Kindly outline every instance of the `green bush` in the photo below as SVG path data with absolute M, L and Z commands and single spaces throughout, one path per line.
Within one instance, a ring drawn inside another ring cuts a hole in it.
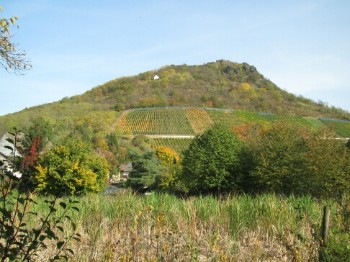
M 253 134 L 247 140 L 251 148 L 253 157 L 257 163 L 246 182 L 246 189 L 261 192 L 274 192 L 280 194 L 312 195 L 316 197 L 334 197 L 340 199 L 342 195 L 350 190 L 350 151 L 345 147 L 344 143 L 335 139 L 335 135 L 327 130 L 322 130 L 315 133 L 308 129 L 301 127 L 280 122 L 274 124 L 270 129 L 261 131 Z
M 201 135 L 194 138 L 190 144 L 189 148 L 184 153 L 183 162 L 182 160 L 183 169 L 181 179 L 188 188 L 189 191 L 193 193 L 217 193 L 227 191 L 233 191 L 238 188 L 238 182 L 240 178 L 241 165 L 240 160 L 241 154 L 243 150 L 243 144 L 236 138 L 234 134 L 225 127 L 221 125 L 214 125 L 213 127 L 205 132 Z
M 44 259 L 48 261 L 61 260 L 63 259 L 68 260 L 68 256 L 74 255 L 74 251 L 67 246 L 72 239 L 80 241 L 80 235 L 75 232 L 76 226 L 70 216 L 76 211 L 79 211 L 77 207 L 78 201 L 68 199 L 67 201 L 56 198 L 52 199 L 46 199 L 44 202 L 44 209 L 39 213 L 34 211 L 37 205 L 34 194 L 28 190 L 26 193 L 21 193 L 16 189 L 21 188 L 26 178 L 19 172 L 13 164 L 15 159 L 17 159 L 15 150 L 19 133 L 17 131 L 11 135 L 15 138 L 7 141 L 13 144 L 7 147 L 12 150 L 12 154 L 6 161 L 2 161 L 0 168 L 0 253 L 1 261 L 34 261 L 41 260 L 38 255 L 52 245 L 56 248 Z M 64 232 L 69 228 L 71 233 Z M 31 221 L 35 221 L 34 227 Z
M 51 194 L 59 196 L 66 195 L 80 195 L 90 192 L 94 193 L 102 191 L 105 187 L 109 172 L 106 160 L 102 158 L 95 153 L 81 141 L 70 140 L 64 145 L 57 146 L 41 156 L 38 160 L 36 167 L 36 173 L 34 177 L 36 187 L 39 192 Z

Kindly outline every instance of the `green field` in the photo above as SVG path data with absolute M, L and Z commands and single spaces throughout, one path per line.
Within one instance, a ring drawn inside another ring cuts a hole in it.
M 339 136 L 349 138 L 350 136 L 350 121 L 341 120 L 325 118 L 320 118 L 320 121 L 326 126 L 330 128 L 336 132 Z

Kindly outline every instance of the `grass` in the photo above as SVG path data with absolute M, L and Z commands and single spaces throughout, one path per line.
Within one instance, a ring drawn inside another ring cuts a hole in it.
M 320 121 L 326 126 L 332 129 L 339 135 L 343 137 L 350 137 L 350 121 L 340 120 L 335 119 L 321 118 Z
M 255 197 L 246 195 L 232 196 L 219 199 L 209 196 L 205 196 L 182 199 L 166 194 L 153 194 L 149 196 L 138 196 L 127 193 L 121 195 L 111 196 L 92 195 L 79 198 L 81 211 L 71 216 L 78 225 L 78 230 L 82 236 L 81 243 L 75 243 L 73 247 L 75 254 L 71 261 L 228 261 L 300 261 L 317 260 L 319 245 L 320 227 L 323 204 L 332 204 L 332 231 L 338 231 L 341 224 L 339 213 L 339 205 L 332 202 L 320 202 L 308 197 L 282 197 L 274 195 L 263 195 Z

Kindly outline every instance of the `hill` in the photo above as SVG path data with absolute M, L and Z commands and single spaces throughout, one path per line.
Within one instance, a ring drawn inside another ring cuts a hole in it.
M 270 113 L 252 112 L 228 109 L 189 107 L 151 107 L 147 108 L 140 108 L 125 110 L 118 118 L 115 124 L 116 132 L 121 135 L 131 137 L 141 135 L 147 137 L 150 144 L 154 146 L 164 145 L 172 148 L 179 152 L 183 151 L 188 146 L 190 139 L 197 135 L 202 133 L 211 126 L 216 123 L 224 124 L 237 133 L 254 123 L 267 127 L 276 121 L 282 121 L 296 125 L 303 126 L 314 130 L 325 127 L 332 129 L 339 137 L 350 137 L 350 121 L 322 118 L 317 118 L 286 115 L 279 115 Z
M 342 109 L 326 106 L 321 103 L 317 103 L 309 99 L 294 95 L 285 91 L 266 78 L 253 66 L 246 63 L 241 64 L 223 60 L 195 66 L 181 65 L 177 66 L 173 65 L 163 67 L 155 71 L 149 71 L 135 76 L 118 78 L 92 89 L 81 95 L 63 99 L 57 102 L 29 108 L 16 113 L 0 117 L 0 132 L 5 132 L 14 126 L 21 127 L 29 126 L 35 118 L 42 117 L 50 122 L 55 127 L 56 135 L 61 137 L 78 127 L 82 128 L 89 127 L 93 133 L 107 133 L 114 130 L 116 118 L 125 109 L 145 107 L 175 106 L 231 109 L 236 110 L 254 112 L 266 112 L 279 115 L 298 116 L 350 120 L 350 114 Z

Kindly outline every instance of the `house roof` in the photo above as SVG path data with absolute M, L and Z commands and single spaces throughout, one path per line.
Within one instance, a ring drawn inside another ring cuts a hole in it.
M 133 168 L 132 165 L 132 163 L 130 162 L 126 164 L 121 164 L 119 168 L 120 168 L 120 171 L 129 172 L 131 172 Z
M 8 139 L 12 139 L 10 134 L 6 133 L 7 134 L 4 134 L 0 140 L 0 154 L 7 158 L 11 156 L 12 156 L 13 153 L 11 149 L 7 147 L 13 147 L 13 143 L 12 145 L 8 140 Z M 15 155 L 17 156 L 21 156 L 21 155 L 16 148 L 15 151 Z

